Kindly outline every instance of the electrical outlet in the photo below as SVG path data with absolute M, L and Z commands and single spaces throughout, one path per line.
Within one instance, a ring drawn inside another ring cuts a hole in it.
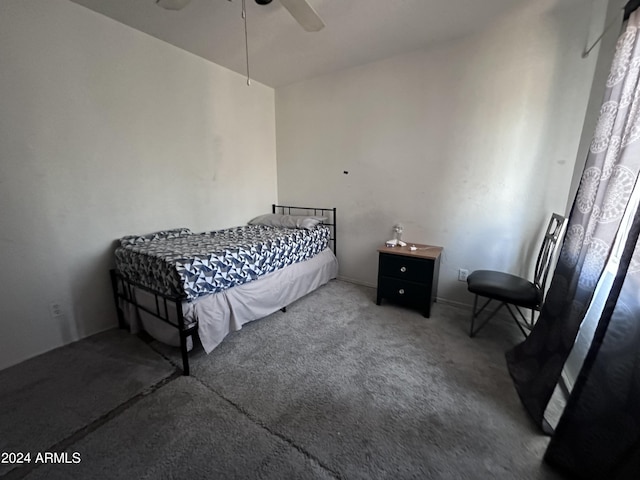
M 51 302 L 50 305 L 50 314 L 53 319 L 63 316 L 63 310 L 61 304 L 57 302 Z
M 458 276 L 458 280 L 463 282 L 466 281 L 469 273 L 467 269 L 459 269 Z

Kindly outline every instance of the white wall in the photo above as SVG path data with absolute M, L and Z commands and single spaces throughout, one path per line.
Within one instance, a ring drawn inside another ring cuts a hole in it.
M 277 197 L 274 91 L 255 82 L 251 87 L 238 75 L 65 0 L 1 0 L 0 5 L 0 258 L 0 368 L 69 342 L 116 325 L 108 275 L 116 237 L 185 225 L 197 231 L 240 224 L 255 215 L 267 212 Z M 61 303 L 64 317 L 52 319 L 49 310 L 51 302 Z
M 453 302 L 471 303 L 465 284 L 457 281 L 457 269 L 493 268 L 530 276 L 531 262 L 539 246 L 540 234 L 552 211 L 564 212 L 593 76 L 596 54 L 582 60 L 581 56 L 591 21 L 589 6 L 560 8 L 551 1 L 531 1 L 528 7 L 512 11 L 479 34 L 439 46 L 298 83 L 276 90 L 276 115 L 279 201 L 337 206 L 340 225 L 338 244 L 341 277 L 375 286 L 377 271 L 377 247 L 392 235 L 392 226 L 399 221 L 405 226 L 404 240 L 444 246 L 438 296 Z

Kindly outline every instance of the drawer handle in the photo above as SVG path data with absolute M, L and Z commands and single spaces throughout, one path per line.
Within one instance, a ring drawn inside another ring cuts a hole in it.
M 400 269 L 401 272 L 404 273 L 408 270 L 407 269 L 405 266 L 402 266 Z
M 404 295 L 405 291 L 404 289 L 400 289 L 398 293 L 401 295 Z

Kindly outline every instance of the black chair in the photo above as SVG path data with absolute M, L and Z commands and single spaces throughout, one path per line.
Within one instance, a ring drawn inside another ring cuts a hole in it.
M 553 213 L 549 222 L 536 263 L 533 282 L 521 277 L 499 271 L 485 270 L 474 271 L 467 277 L 468 290 L 475 294 L 470 331 L 470 337 L 475 336 L 501 308 L 505 306 L 526 338 L 535 322 L 535 313 L 540 310 L 544 297 L 546 281 L 562 231 L 566 222 L 566 217 Z M 493 300 L 500 303 L 475 330 L 474 326 L 480 315 Z M 531 309 L 531 320 L 527 319 L 520 308 Z M 478 297 L 484 297 L 488 299 L 482 307 L 478 309 Z

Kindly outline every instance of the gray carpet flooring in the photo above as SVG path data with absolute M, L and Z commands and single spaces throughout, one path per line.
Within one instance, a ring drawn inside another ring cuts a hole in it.
M 538 432 L 522 408 L 506 370 L 504 351 L 522 339 L 516 326 L 496 319 L 474 339 L 468 338 L 469 311 L 437 302 L 427 320 L 419 312 L 386 303 L 376 307 L 374 289 L 335 280 L 287 308 L 232 334 L 209 356 L 198 350 L 191 353 L 192 377 L 178 375 L 179 351 L 114 330 L 69 345 L 0 372 L 3 393 L 0 399 L 0 452 L 31 452 L 32 463 L 20 465 L 0 464 L 0 479 L 38 478 L 83 479 L 143 478 L 298 479 L 560 479 L 541 459 L 549 439 Z M 37 452 L 77 453 L 80 463 L 34 463 Z

